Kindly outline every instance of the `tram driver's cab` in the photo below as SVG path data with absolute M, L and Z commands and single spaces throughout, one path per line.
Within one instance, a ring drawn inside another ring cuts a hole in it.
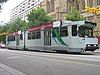
M 99 48 L 98 45 L 98 39 L 97 38 L 93 36 L 93 29 L 95 28 L 96 24 L 97 23 L 93 23 L 85 21 L 85 23 L 84 24 L 79 26 L 78 29 L 78 36 L 79 36 L 81 40 L 79 41 L 82 41 L 84 43 L 85 51 L 94 51 Z

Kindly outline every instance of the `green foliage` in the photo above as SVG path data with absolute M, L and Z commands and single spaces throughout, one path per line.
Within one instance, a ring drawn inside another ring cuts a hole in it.
M 0 0 L 0 4 L 1 4 L 8 1 L 9 0 Z M 2 9 L 1 6 L 3 5 L 0 5 L 0 11 Z
M 6 37 L 7 33 L 16 32 L 20 30 L 23 30 L 21 31 L 29 29 L 28 28 L 28 23 L 27 25 L 26 21 L 22 20 L 19 18 L 17 18 L 14 22 L 10 23 L 5 24 L 7 25 L 1 26 L 0 27 L 0 41 L 3 41 L 5 38 Z M 5 32 L 6 34 L 4 34 Z
M 74 7 L 73 7 L 70 13 L 66 15 L 66 20 L 77 21 L 84 20 L 84 19 L 80 12 Z
M 0 42 L 3 41 L 5 41 L 6 37 L 6 35 L 2 35 L 2 37 L 0 34 Z
M 26 21 L 22 20 L 19 18 L 17 18 L 14 22 L 6 24 L 7 30 L 7 32 L 16 32 L 20 30 L 26 30 L 28 27 L 28 23 L 27 25 Z
M 28 16 L 28 18 L 29 22 L 27 23 L 26 21 L 22 20 L 19 18 L 17 18 L 14 22 L 8 23 L 4 26 L 2 26 L 4 27 L 0 26 L 0 34 L 7 33 L 16 32 L 20 30 L 23 30 L 21 31 L 25 30 L 29 29 L 28 28 L 32 26 L 41 25 L 45 23 L 52 22 L 53 20 L 53 18 L 47 15 L 45 11 L 43 10 L 45 9 L 39 8 L 37 10 L 33 10 Z M 0 35 L 0 40 L 4 40 L 6 35 Z
M 0 0 L 0 3 L 7 2 L 9 0 Z
M 29 25 L 30 27 L 33 26 L 41 25 L 46 23 L 54 21 L 52 20 L 54 19 L 50 16 L 48 16 L 43 8 L 40 8 L 36 9 L 32 10 L 32 11 L 28 16 Z
M 2 34 L 6 32 L 6 26 L 0 26 L 0 42 L 5 40 L 6 36 L 5 34 Z

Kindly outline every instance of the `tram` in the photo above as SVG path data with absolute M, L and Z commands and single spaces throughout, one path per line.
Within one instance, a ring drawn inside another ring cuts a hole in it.
M 20 32 L 16 32 L 9 34 L 6 38 L 6 47 L 10 49 L 22 49 L 35 50 L 54 51 L 58 51 L 75 52 L 93 51 L 94 51 L 99 48 L 98 45 L 98 40 L 97 38 L 93 36 L 93 29 L 95 28 L 96 24 L 96 23 L 89 22 L 85 21 L 68 21 L 64 20 L 62 21 L 55 21 L 52 23 L 48 23 L 43 25 L 37 26 L 32 27 L 26 31 L 22 32 L 18 33 Z

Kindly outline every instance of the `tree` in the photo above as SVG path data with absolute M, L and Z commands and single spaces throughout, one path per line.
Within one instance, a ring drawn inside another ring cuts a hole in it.
M 54 19 L 50 16 L 48 16 L 43 8 L 39 8 L 32 10 L 33 11 L 29 14 L 28 15 L 29 27 L 34 26 L 41 25 L 46 23 L 54 21 L 52 20 Z
M 23 30 L 21 31 L 28 29 L 28 23 L 27 25 L 26 21 L 22 20 L 19 18 L 17 18 L 14 22 L 10 23 L 5 24 L 7 25 L 1 26 L 0 27 L 0 41 L 6 40 L 5 39 L 7 34 L 12 32 L 16 32 L 20 30 Z
M 9 0 L 0 0 L 0 3 L 1 4 L 8 1 Z M 1 5 L 0 5 L 0 9 L 1 9 Z
M 3 41 L 5 41 L 6 35 L 6 26 L 0 26 L 0 42 Z
M 78 10 L 74 7 L 72 7 L 72 9 L 70 13 L 66 15 L 66 20 L 77 21 L 84 20 L 84 18 Z
M 19 18 L 18 18 L 13 22 L 7 23 L 6 25 L 2 26 L 0 26 L 0 33 L 4 33 L 5 31 L 5 33 L 10 32 L 8 33 L 12 32 L 16 32 L 20 30 L 24 30 L 28 29 L 28 25 L 26 21 L 22 20 Z
M 77 8 L 77 4 L 78 4 L 80 0 L 68 0 L 71 4 L 72 8 L 70 13 L 66 14 L 65 18 L 66 16 L 66 20 L 77 21 L 84 20 L 84 18 L 81 14 L 81 12 L 79 12 Z
M 7 2 L 9 0 L 0 0 L 0 3 Z
M 22 20 L 19 18 L 18 18 L 13 22 L 9 23 L 5 26 L 7 27 L 7 32 L 16 32 L 20 30 L 24 30 L 28 29 L 28 25 L 26 21 Z

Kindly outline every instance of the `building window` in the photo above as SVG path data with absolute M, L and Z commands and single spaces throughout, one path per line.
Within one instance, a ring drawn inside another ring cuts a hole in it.
M 71 11 L 71 4 L 67 3 L 67 12 L 70 13 Z
M 97 5 L 100 5 L 100 0 L 97 0 Z
M 30 5 L 33 6 L 34 6 L 34 2 L 33 4 Z
M 29 8 L 30 8 L 30 6 L 26 7 Z
M 48 0 L 46 7 L 47 14 L 48 13 L 50 13 L 50 2 Z
M 55 5 L 54 0 L 51 0 L 50 4 L 51 2 L 51 12 L 54 12 Z
M 77 2 L 76 4 L 76 8 L 79 12 L 80 7 L 79 9 L 79 2 Z
M 87 0 L 87 5 L 88 7 L 92 7 L 93 5 L 93 0 Z
M 80 0 L 81 8 L 83 11 L 85 8 L 85 1 L 83 0 L 81 2 Z
M 40 0 L 37 1 L 40 2 Z

